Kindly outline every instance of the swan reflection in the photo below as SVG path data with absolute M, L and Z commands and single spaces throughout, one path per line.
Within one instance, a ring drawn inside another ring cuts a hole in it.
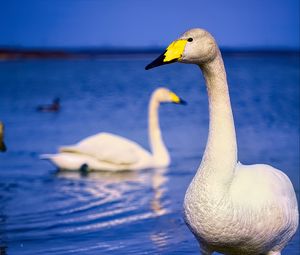
M 167 214 L 168 210 L 165 206 L 167 201 L 163 201 L 166 190 L 166 183 L 168 179 L 165 175 L 167 168 L 151 169 L 139 172 L 93 172 L 83 174 L 77 171 L 59 171 L 55 175 L 63 181 L 67 181 L 60 189 L 70 195 L 77 201 L 76 205 L 71 206 L 71 208 L 65 208 L 59 212 L 64 215 L 69 214 L 73 216 L 66 220 L 63 223 L 81 222 L 69 229 L 65 228 L 65 232 L 84 231 L 91 231 L 133 222 L 153 218 Z M 152 191 L 149 195 L 148 189 Z M 84 215 L 80 214 L 84 211 Z M 79 216 L 74 215 L 79 214 Z

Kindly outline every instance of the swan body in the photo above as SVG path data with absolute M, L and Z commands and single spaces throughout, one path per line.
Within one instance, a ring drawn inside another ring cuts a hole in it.
M 152 153 L 149 152 L 135 142 L 120 136 L 108 133 L 100 133 L 86 138 L 74 145 L 61 147 L 59 153 L 42 155 L 42 159 L 48 159 L 58 167 L 58 168 L 66 170 L 80 170 L 84 166 L 91 170 L 117 171 L 128 170 L 137 170 L 156 167 L 165 167 L 169 165 L 170 161 L 170 157 L 168 151 L 163 142 L 159 125 L 158 111 L 160 103 L 165 102 L 181 104 L 185 102 L 175 94 L 166 88 L 157 88 L 152 94 L 149 106 L 149 137 Z
M 110 171 L 131 170 L 135 170 L 148 167 L 152 162 L 152 155 L 138 144 L 120 136 L 104 132 L 89 137 L 72 146 L 64 146 L 59 149 L 60 153 L 52 155 L 48 155 L 42 156 L 50 159 L 57 166 L 62 169 L 69 170 L 79 170 L 85 163 L 89 169 Z
M 6 150 L 6 146 L 4 142 L 4 125 L 0 120 L 0 152 L 5 152 Z
M 164 64 L 175 62 L 191 63 L 199 66 L 205 78 L 209 102 L 209 135 L 202 161 L 194 177 L 187 190 L 184 201 L 184 217 L 188 226 L 199 242 L 202 253 L 208 255 L 217 252 L 230 255 L 279 254 L 296 232 L 298 225 L 298 209 L 296 196 L 292 185 L 289 179 L 283 172 L 268 165 L 261 164 L 251 165 L 243 165 L 238 162 L 235 130 L 228 89 L 226 74 L 221 54 L 213 37 L 206 31 L 202 29 L 193 29 L 186 32 L 177 40 L 170 44 L 165 53 L 160 56 L 145 68 L 149 69 Z

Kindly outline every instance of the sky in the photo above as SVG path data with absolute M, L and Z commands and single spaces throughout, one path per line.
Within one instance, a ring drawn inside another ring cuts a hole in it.
M 188 29 L 198 27 L 204 28 L 213 34 L 222 48 L 280 48 L 299 49 L 299 0 L 179 0 L 66 0 L 0 0 L 0 47 L 14 47 L 55 48 L 60 47 L 64 48 L 115 47 L 164 47 Z

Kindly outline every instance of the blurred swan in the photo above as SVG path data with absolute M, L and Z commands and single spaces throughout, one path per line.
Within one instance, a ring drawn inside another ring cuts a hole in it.
M 7 148 L 6 147 L 5 143 L 4 142 L 4 125 L 0 120 L 0 150 L 1 152 L 5 152 Z
M 53 104 L 47 105 L 41 105 L 37 107 L 37 111 L 44 112 L 56 112 L 60 110 L 60 98 L 55 98 L 52 103 Z
M 169 165 L 170 161 L 170 156 L 162 138 L 159 123 L 158 108 L 159 110 L 160 103 L 167 102 L 179 104 L 185 104 L 185 101 L 178 97 L 176 94 L 165 88 L 157 88 L 152 94 L 149 106 L 149 114 L 148 118 L 149 132 L 149 137 L 151 149 L 151 153 L 146 150 L 135 142 L 120 136 L 108 133 L 100 133 L 89 137 L 72 146 L 65 146 L 60 148 L 60 153 L 56 154 L 49 154 L 40 156 L 44 159 L 48 159 L 60 169 L 69 170 L 79 170 L 83 171 L 90 170 L 118 171 L 127 170 L 137 170 L 156 167 L 165 167 Z
M 227 83 L 226 74 L 220 51 L 213 37 L 203 29 L 193 29 L 186 32 L 178 39 L 169 45 L 165 53 L 160 56 L 145 68 L 149 69 L 167 63 L 178 62 L 195 64 L 200 67 L 205 78 L 209 101 L 209 135 L 202 161 L 197 172 L 187 190 L 184 201 L 184 213 L 186 223 L 199 242 L 202 254 L 211 255 L 214 251 L 232 255 L 239 254 L 257 254 L 278 255 L 295 233 L 298 226 L 298 213 L 296 196 L 292 185 L 288 177 L 281 171 L 265 164 L 243 165 L 237 161 L 237 147 L 235 130 Z

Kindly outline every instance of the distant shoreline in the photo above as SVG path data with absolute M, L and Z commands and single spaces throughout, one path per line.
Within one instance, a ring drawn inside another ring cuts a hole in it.
M 93 58 L 106 58 L 129 57 L 144 57 L 148 55 L 155 55 L 161 54 L 165 50 L 162 48 L 148 48 L 144 49 L 128 48 L 116 48 L 84 49 L 49 49 L 27 48 L 0 48 L 0 60 L 6 60 L 29 59 L 70 59 Z M 235 55 L 239 56 L 256 55 L 299 55 L 300 51 L 296 49 L 233 49 L 223 48 L 221 50 L 224 55 Z

